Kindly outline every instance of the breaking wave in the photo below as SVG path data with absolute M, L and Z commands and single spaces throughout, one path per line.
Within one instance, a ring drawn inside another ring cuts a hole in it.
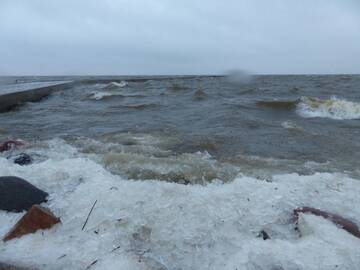
M 95 153 L 99 157 L 98 161 L 108 170 L 112 173 L 123 177 L 127 179 L 140 180 L 158 180 L 183 184 L 204 184 L 216 181 L 230 181 L 234 179 L 239 172 L 236 167 L 225 163 L 219 162 L 205 150 L 192 153 L 178 153 L 172 150 L 163 148 L 162 144 L 168 144 L 164 138 L 157 138 L 150 135 L 117 134 L 115 135 L 110 135 L 105 139 L 100 140 L 82 139 L 75 142 L 84 153 Z
M 96 100 L 102 100 L 111 98 L 115 97 L 119 98 L 134 97 L 144 97 L 144 95 L 131 94 L 127 94 L 116 92 L 97 91 L 96 91 L 91 93 L 90 94 L 88 97 L 89 99 Z
M 329 118 L 339 120 L 360 119 L 360 103 L 353 102 L 343 99 L 339 99 L 335 97 L 332 97 L 329 99 L 324 100 L 316 98 L 302 97 L 300 101 L 297 106 L 297 113 L 303 117 L 308 118 L 318 117 L 325 118 Z
M 120 97 L 125 97 L 125 96 L 119 93 L 108 92 L 96 91 L 97 92 L 92 92 L 89 96 L 90 99 L 97 100 L 101 100 L 107 97 L 117 96 Z
M 299 127 L 293 122 L 289 120 L 287 121 L 285 121 L 281 123 L 281 125 L 283 128 L 292 130 L 293 129 L 302 129 Z
M 310 97 L 301 97 L 300 99 L 294 100 L 282 100 L 260 101 L 256 103 L 259 106 L 268 107 L 273 109 L 290 110 L 294 110 L 301 116 L 305 118 L 312 118 L 317 117 L 334 119 L 339 120 L 360 119 L 360 103 L 345 100 L 334 97 L 329 98 L 331 99 L 322 99 Z
M 111 82 L 107 84 L 103 87 L 103 89 L 107 89 L 122 88 L 127 86 L 128 84 L 128 82 L 124 81 L 119 82 L 121 83 L 115 82 Z

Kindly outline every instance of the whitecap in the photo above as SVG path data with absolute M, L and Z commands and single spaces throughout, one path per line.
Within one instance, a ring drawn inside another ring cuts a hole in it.
M 90 99 L 99 100 L 103 99 L 104 97 L 116 95 L 115 93 L 106 92 L 96 91 L 97 92 L 92 92 L 89 96 Z
M 289 120 L 287 121 L 285 121 L 281 123 L 281 126 L 286 129 L 300 129 L 295 123 Z
M 360 119 L 360 103 L 349 101 L 344 99 L 340 99 L 336 97 L 332 97 L 324 100 L 316 98 L 302 97 L 297 105 L 297 109 L 296 110 L 299 115 L 306 118 L 315 118 L 313 117 L 327 118 L 339 120 L 356 119 Z
M 103 89 L 107 89 L 122 88 L 126 87 L 128 84 L 128 82 L 124 81 L 120 81 L 122 82 L 111 82 L 107 84 L 103 87 Z

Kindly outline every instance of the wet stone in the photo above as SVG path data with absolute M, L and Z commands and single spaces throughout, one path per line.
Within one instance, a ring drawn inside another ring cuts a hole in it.
M 21 178 L 13 176 L 4 176 L 0 178 L 0 210 L 3 210 L 13 212 L 21 212 L 28 209 L 35 204 L 39 204 L 47 201 L 46 199 L 49 194 L 39 189 L 25 180 Z
M 23 165 L 27 165 L 31 164 L 32 160 L 31 156 L 25 153 L 21 153 L 13 157 L 10 158 L 14 160 L 12 161 L 16 164 L 23 166 Z

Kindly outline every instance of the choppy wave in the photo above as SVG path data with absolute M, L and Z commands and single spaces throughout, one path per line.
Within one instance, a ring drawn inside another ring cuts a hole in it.
M 41 231 L 7 243 L 0 241 L 0 261 L 17 263 L 43 269 L 87 269 L 91 264 L 91 269 L 125 269 L 142 270 L 146 269 L 167 270 L 174 269 L 205 270 L 234 269 L 255 270 L 284 269 L 309 270 L 335 268 L 350 270 L 356 269 L 360 262 L 359 256 L 360 250 L 359 240 L 330 222 L 319 217 L 304 214 L 299 221 L 298 227 L 302 233 L 302 238 L 296 230 L 292 214 L 294 208 L 309 205 L 326 211 L 341 214 L 359 223 L 360 209 L 353 206 L 360 204 L 358 180 L 339 174 L 319 173 L 308 176 L 301 176 L 297 174 L 275 175 L 270 183 L 250 177 L 238 176 L 234 181 L 223 184 L 216 183 L 203 186 L 197 185 L 182 185 L 159 181 L 130 181 L 111 173 L 95 159 L 60 140 L 54 140 L 37 145 L 35 150 L 47 155 L 47 160 L 24 167 L 14 164 L 0 156 L 1 175 L 14 175 L 24 178 L 50 194 L 50 199 L 45 205 L 61 218 L 62 223 L 49 230 Z M 23 214 L 0 211 L 0 235 L 4 235 Z M 84 230 L 81 229 L 92 205 L 96 199 L 97 203 Z M 265 241 L 257 236 L 262 229 L 272 238 Z M 321 267 L 324 262 L 323 258 L 331 258 L 325 268 Z M 136 139 L 144 141 L 148 137 Z
M 205 100 L 207 97 L 207 95 L 205 91 L 201 89 L 197 89 L 194 93 L 193 98 L 194 96 L 194 100 L 199 101 Z
M 297 106 L 297 113 L 303 117 L 310 118 L 314 117 L 329 118 L 338 120 L 355 119 L 360 119 L 360 103 L 344 100 L 346 99 L 339 99 L 335 97 L 328 99 L 323 100 L 316 98 L 303 97 L 300 101 Z
M 155 103 L 140 103 L 138 104 L 131 104 L 121 105 L 121 107 L 124 107 L 130 109 L 138 110 L 142 110 L 152 108 L 156 108 L 160 106 L 159 104 Z
M 174 91 L 178 91 L 189 90 L 189 87 L 181 84 L 176 83 L 172 83 L 168 88 L 170 90 Z
M 259 101 L 258 100 L 257 105 L 261 106 L 268 107 L 275 109 L 283 109 L 285 110 L 297 108 L 296 107 L 298 103 L 298 100 L 272 100 L 270 101 Z

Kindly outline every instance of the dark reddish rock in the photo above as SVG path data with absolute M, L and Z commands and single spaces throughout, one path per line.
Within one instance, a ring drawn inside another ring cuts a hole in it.
M 360 238 L 360 231 L 358 226 L 353 222 L 338 215 L 334 214 L 314 208 L 310 207 L 303 207 L 294 210 L 294 214 L 296 218 L 297 219 L 298 219 L 299 213 L 310 213 L 317 216 L 320 216 L 331 221 L 335 224 L 348 232 L 358 238 Z
M 15 148 L 23 145 L 24 143 L 20 141 L 16 140 L 8 140 L 10 141 L 6 141 L 0 144 L 0 152 L 8 151 Z
M 53 214 L 49 209 L 42 207 L 38 205 L 34 205 L 13 227 L 5 236 L 2 241 L 8 241 L 15 238 L 18 238 L 24 235 L 36 232 L 37 230 L 44 229 L 49 229 L 54 225 L 60 222 L 60 219 Z
M 0 178 L 0 210 L 15 212 L 19 212 L 30 209 L 31 206 L 35 204 L 39 204 L 47 201 L 46 198 L 49 194 L 34 186 L 25 180 L 18 177 L 10 176 L 4 176 Z

